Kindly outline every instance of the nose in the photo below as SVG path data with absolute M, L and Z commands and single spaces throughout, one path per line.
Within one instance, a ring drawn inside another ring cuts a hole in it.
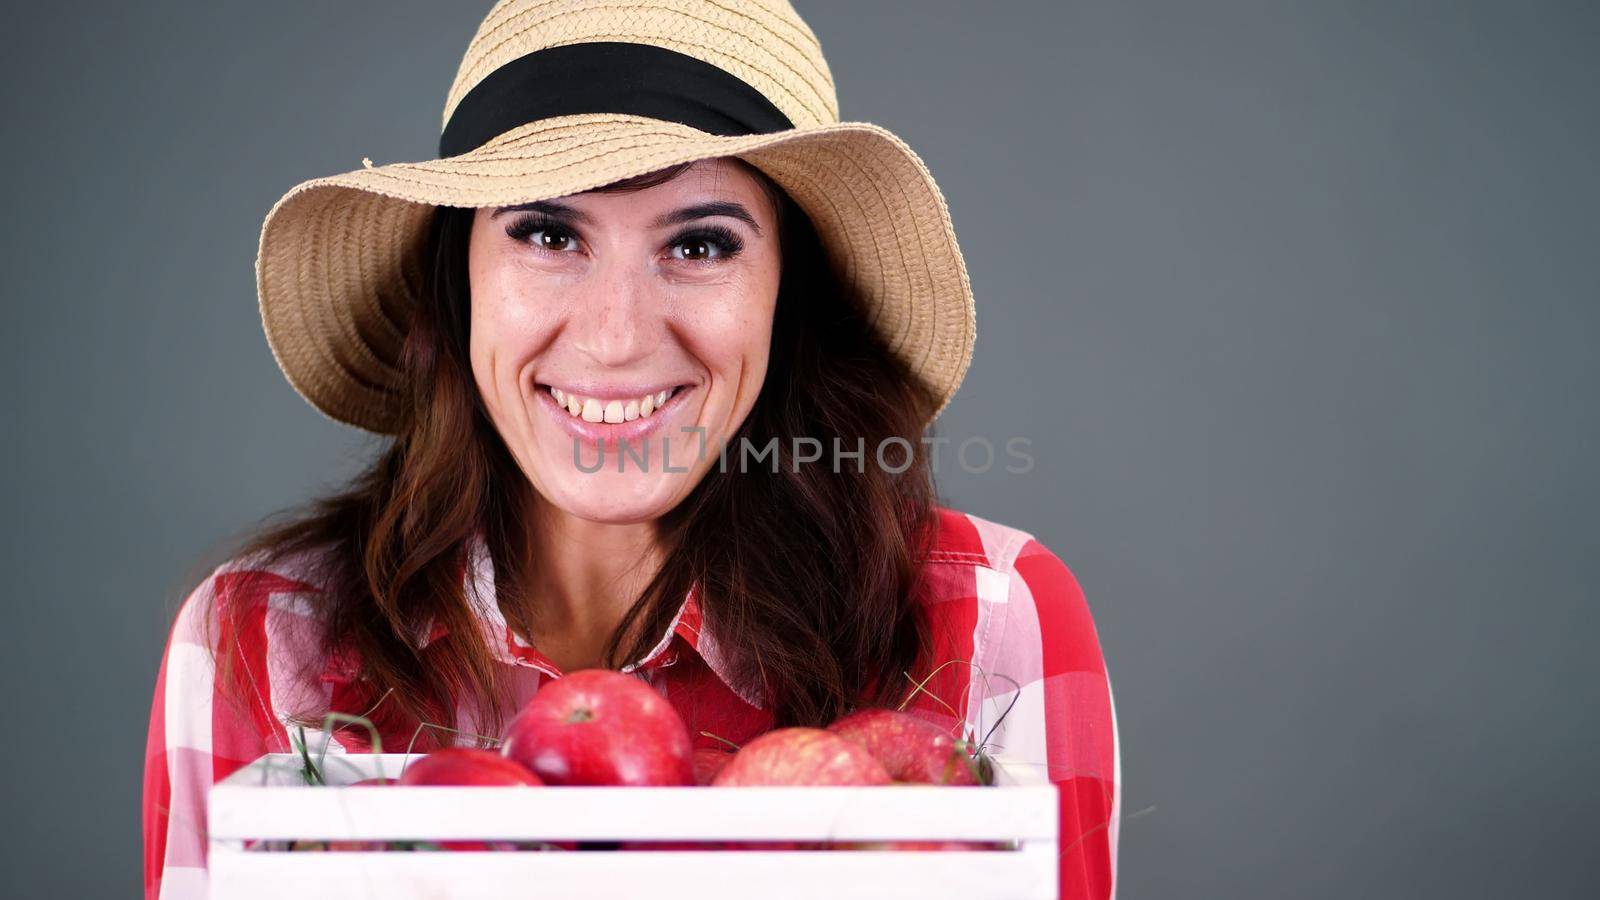
M 658 344 L 663 326 L 661 307 L 647 273 L 622 264 L 611 263 L 599 266 L 577 294 L 569 315 L 568 332 L 574 336 L 575 349 L 591 358 L 599 367 L 622 368 L 649 355 Z

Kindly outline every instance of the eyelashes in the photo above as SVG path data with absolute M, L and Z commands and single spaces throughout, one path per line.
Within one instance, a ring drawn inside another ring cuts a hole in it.
M 559 235 L 575 237 L 571 232 L 563 228 L 552 220 L 532 215 L 517 218 L 506 226 L 505 231 L 507 236 L 520 243 L 531 243 L 528 239 L 533 235 L 543 232 L 547 232 Z M 535 249 L 548 249 L 541 246 Z
M 697 264 L 712 264 L 728 261 L 744 250 L 744 241 L 735 231 L 723 225 L 708 224 L 694 227 L 674 236 L 666 245 L 675 251 L 686 244 L 703 243 L 715 249 L 716 256 L 700 259 L 688 259 L 673 255 L 675 261 Z M 576 241 L 578 237 L 575 232 L 554 219 L 536 214 L 526 214 L 509 223 L 505 229 L 507 236 L 540 252 L 556 254 L 571 252 L 566 249 L 553 249 L 543 245 L 543 239 L 553 238 L 564 241 Z M 532 238 L 543 235 L 541 241 Z
M 689 231 L 673 239 L 668 246 L 676 247 L 692 242 L 701 242 L 717 247 L 721 259 L 730 259 L 742 251 L 744 246 L 742 238 L 730 228 L 715 224 L 708 224 Z

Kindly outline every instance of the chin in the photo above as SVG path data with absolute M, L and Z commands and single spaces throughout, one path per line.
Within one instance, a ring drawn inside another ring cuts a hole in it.
M 570 515 L 588 521 L 610 524 L 630 524 L 655 520 L 670 511 L 687 492 L 682 477 L 608 472 L 579 476 L 567 471 L 546 496 L 549 503 Z

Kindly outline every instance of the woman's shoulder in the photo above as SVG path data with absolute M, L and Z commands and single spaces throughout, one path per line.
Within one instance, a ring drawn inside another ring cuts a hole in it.
M 980 635 L 1006 632 L 1062 640 L 1098 654 L 1095 629 L 1089 604 L 1076 576 L 1061 556 L 1030 532 L 963 511 L 937 506 L 937 535 L 924 559 L 923 586 L 925 600 L 948 617 L 955 617 Z
M 194 731 L 200 741 L 246 748 L 229 759 L 248 761 L 265 743 L 275 750 L 288 751 L 284 714 L 318 705 L 324 688 L 319 681 L 332 662 L 322 646 L 326 620 L 321 602 L 323 557 L 314 553 L 236 553 L 216 566 L 185 596 L 172 622 L 157 690 L 168 732 Z M 222 704 L 231 704 L 226 715 L 217 714 Z M 226 722 L 227 736 L 215 730 Z
M 323 554 L 310 551 L 275 554 L 259 551 L 236 553 L 214 567 L 183 597 L 172 623 L 175 640 L 214 646 L 231 635 L 236 640 L 248 632 L 263 632 L 287 619 L 311 621 L 320 607 L 313 598 L 322 592 L 326 559 Z
M 1031 532 L 949 507 L 936 506 L 936 535 L 925 557 L 926 562 L 966 564 L 1008 574 L 1035 557 L 1048 557 L 1065 568 L 1059 556 L 1039 541 Z

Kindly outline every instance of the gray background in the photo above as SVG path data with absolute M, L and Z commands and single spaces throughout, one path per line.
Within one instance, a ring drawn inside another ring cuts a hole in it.
M 879 121 L 916 147 L 946 191 L 981 308 L 976 363 L 939 432 L 951 438 L 1029 436 L 1037 465 L 1027 476 L 944 470 L 943 487 L 956 507 L 1033 531 L 1074 569 L 1089 596 L 1117 692 L 1125 784 L 1121 897 L 1585 896 L 1600 887 L 1590 836 L 1597 807 L 1595 747 L 1596 409 L 1597 7 L 1581 3 L 800 3 L 830 57 L 846 119 Z M 8 9 L 4 78 L 5 504 L 7 776 L 1 875 L 7 896 L 131 897 L 138 890 L 140 774 L 151 691 L 174 595 L 224 541 L 263 515 L 339 483 L 375 445 L 311 412 L 282 381 L 259 331 L 251 270 L 261 216 L 296 181 L 361 165 L 431 157 L 444 94 L 486 2 L 42 3 Z

